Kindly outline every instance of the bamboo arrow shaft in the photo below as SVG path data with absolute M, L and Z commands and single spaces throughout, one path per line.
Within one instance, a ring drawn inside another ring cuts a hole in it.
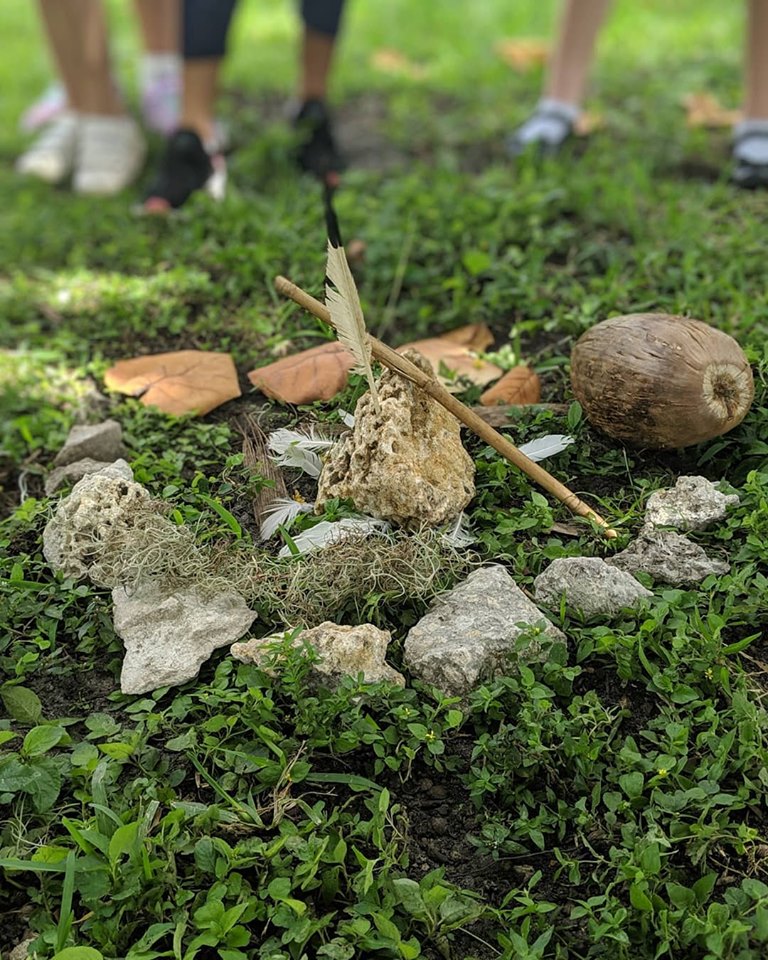
M 618 535 L 599 515 L 568 488 L 540 466 L 530 459 L 505 437 L 454 396 L 435 378 L 425 373 L 413 363 L 376 338 L 370 337 L 373 356 L 382 363 L 416 384 L 486 442 L 574 513 L 592 520 L 604 528 L 605 537 L 614 538 Z M 274 282 L 277 291 L 297 303 L 319 319 L 333 326 L 330 314 L 326 306 L 286 278 L 279 275 Z

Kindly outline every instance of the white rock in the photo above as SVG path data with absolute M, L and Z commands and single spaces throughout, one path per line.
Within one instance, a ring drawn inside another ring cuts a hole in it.
M 720 492 L 712 482 L 701 476 L 682 476 L 677 481 L 674 487 L 656 491 L 649 498 L 646 506 L 645 527 L 649 528 L 668 526 L 684 530 L 703 530 L 713 523 L 725 519 L 729 507 L 738 504 L 740 498 L 735 494 L 726 495 Z
M 103 475 L 132 481 L 134 477 L 132 469 L 124 459 L 118 459 L 113 463 L 94 460 L 90 458 L 85 458 L 54 469 L 45 480 L 45 494 L 50 497 L 58 488 L 68 482 L 77 481 L 90 474 L 99 473 Z
M 477 570 L 452 590 L 438 597 L 430 611 L 409 631 L 404 648 L 405 662 L 414 675 L 450 695 L 464 695 L 477 685 L 497 674 L 514 670 L 509 655 L 516 651 L 522 660 L 535 660 L 544 657 L 541 640 L 564 642 L 566 638 L 527 597 L 502 566 L 492 565 Z M 541 631 L 535 636 L 525 636 L 530 629 Z M 524 636 L 524 645 L 518 649 Z
M 117 525 L 129 525 L 136 516 L 150 509 L 150 497 L 145 488 L 132 480 L 102 472 L 88 475 L 76 484 L 69 495 L 58 504 L 54 517 L 47 524 L 43 533 L 43 553 L 53 570 L 72 577 L 84 577 L 98 557 L 103 546 L 115 532 Z M 106 469 L 112 471 L 121 469 L 112 465 Z
M 357 677 L 361 672 L 366 683 L 385 681 L 403 686 L 405 682 L 404 677 L 385 662 L 387 648 L 391 640 L 391 634 L 372 625 L 344 626 L 327 621 L 314 628 L 305 630 L 298 634 L 293 642 L 297 647 L 307 643 L 314 649 L 319 659 L 312 665 L 318 673 L 336 680 L 344 676 Z M 230 650 L 236 659 L 261 666 L 270 659 L 270 649 L 276 641 L 284 639 L 285 635 L 278 635 L 234 644 Z
M 315 511 L 320 513 L 328 499 L 350 499 L 362 514 L 404 525 L 440 525 L 458 516 L 474 495 L 474 463 L 462 446 L 459 421 L 423 391 L 387 369 L 379 381 L 381 411 L 377 413 L 370 394 L 365 394 L 356 405 L 354 428 L 330 451 L 321 473 Z M 426 372 L 432 373 L 431 365 L 418 353 L 407 350 L 404 354 Z
M 121 676 L 121 691 L 126 694 L 139 694 L 167 686 L 181 684 L 197 676 L 200 668 L 217 648 L 233 643 L 248 630 L 256 617 L 239 594 L 233 590 L 219 590 L 212 595 L 196 585 L 171 590 L 155 583 L 146 583 L 129 592 L 122 586 L 112 591 L 114 628 L 125 644 L 125 655 Z
M 71 429 L 64 446 L 57 455 L 54 461 L 56 466 L 63 466 L 87 458 L 108 463 L 113 462 L 126 454 L 122 441 L 122 427 L 117 421 L 109 419 L 95 425 L 76 425 Z
M 607 559 L 607 563 L 633 574 L 640 572 L 648 574 L 656 581 L 676 586 L 682 586 L 698 583 L 710 575 L 724 575 L 731 569 L 727 562 L 709 558 L 703 548 L 686 537 L 670 530 L 658 530 L 647 527 L 625 550 Z
M 639 600 L 653 595 L 626 571 L 610 565 L 600 558 L 574 557 L 556 559 L 534 580 L 535 600 L 554 608 L 558 608 L 563 595 L 569 608 L 580 610 L 585 617 L 600 615 L 614 616 L 624 609 L 634 607 Z
M 37 955 L 30 953 L 30 948 L 37 938 L 35 937 L 29 937 L 16 945 L 10 952 L 7 960 L 30 960 Z

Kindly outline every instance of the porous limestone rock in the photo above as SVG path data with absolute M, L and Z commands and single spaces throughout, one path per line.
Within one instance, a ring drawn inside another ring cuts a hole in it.
M 332 498 L 350 499 L 362 513 L 406 526 L 439 525 L 457 516 L 474 496 L 474 463 L 461 444 L 459 424 L 455 417 L 420 389 L 390 370 L 385 370 L 379 382 L 380 413 L 376 411 L 371 395 L 366 393 L 357 403 L 353 430 L 331 450 L 322 470 L 316 502 L 316 511 L 321 513 L 326 502 Z M 433 373 L 430 364 L 416 351 L 405 351 L 404 355 L 427 373 Z
M 114 473 L 115 469 L 112 465 L 103 472 L 87 475 L 76 484 L 69 495 L 60 501 L 53 517 L 43 531 L 43 553 L 53 570 L 75 578 L 86 576 L 91 566 L 98 558 L 101 549 L 120 525 L 130 525 L 138 514 L 146 513 L 150 508 L 150 495 L 142 485 Z
M 414 675 L 449 695 L 464 696 L 475 686 L 495 675 L 513 670 L 510 655 L 516 652 L 522 660 L 536 660 L 546 656 L 541 641 L 565 642 L 565 637 L 521 590 L 501 565 L 491 565 L 477 570 L 449 592 L 439 596 L 428 613 L 409 631 L 404 648 L 404 661 Z
M 66 483 L 75 482 L 90 474 L 101 473 L 106 476 L 119 477 L 128 480 L 133 480 L 134 476 L 131 468 L 125 460 L 119 459 L 112 463 L 86 458 L 55 468 L 45 480 L 45 494 L 50 497 L 57 489 Z
M 8 960 L 31 960 L 36 954 L 30 954 L 30 948 L 37 938 L 33 936 L 25 939 L 16 945 L 10 952 L 8 956 Z
M 295 646 L 307 644 L 313 648 L 319 657 L 312 667 L 319 674 L 336 681 L 345 676 L 357 677 L 361 672 L 366 683 L 372 683 L 385 681 L 403 686 L 405 681 L 402 675 L 384 661 L 391 639 L 390 633 L 367 623 L 356 626 L 342 626 L 326 620 L 315 628 L 303 630 L 292 640 Z M 269 661 L 275 641 L 283 639 L 285 635 L 273 636 L 236 643 L 231 648 L 232 655 L 240 661 L 261 666 Z
M 117 587 L 112 591 L 114 628 L 125 644 L 125 655 L 121 675 L 121 691 L 126 694 L 140 694 L 166 686 L 181 684 L 195 677 L 203 663 L 209 659 L 213 651 L 238 639 L 249 629 L 256 615 L 236 591 L 230 589 L 204 590 L 199 584 L 173 589 L 148 581 L 130 592 L 123 587 Z
M 556 608 L 564 595 L 567 606 L 580 611 L 586 617 L 601 615 L 614 616 L 624 609 L 634 607 L 640 599 L 652 596 L 651 592 L 625 571 L 609 564 L 601 558 L 571 557 L 555 559 L 534 581 L 535 598 L 537 602 Z
M 122 442 L 122 427 L 117 421 L 110 419 L 91 425 L 77 425 L 72 427 L 63 447 L 56 456 L 54 462 L 56 466 L 63 466 L 86 458 L 109 463 L 124 457 L 126 451 Z
M 699 476 L 681 476 L 677 481 L 674 487 L 656 491 L 649 497 L 646 507 L 645 528 L 668 526 L 684 530 L 703 530 L 715 522 L 725 519 L 729 507 L 738 504 L 739 498 L 737 494 L 722 494 L 711 481 Z
M 683 586 L 698 583 L 710 575 L 725 575 L 731 567 L 727 562 L 708 557 L 703 548 L 686 537 L 673 531 L 646 528 L 628 548 L 605 561 L 631 574 L 646 573 L 656 581 L 676 586 Z

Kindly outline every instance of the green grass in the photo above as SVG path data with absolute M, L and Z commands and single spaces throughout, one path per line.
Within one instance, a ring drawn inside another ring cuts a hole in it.
M 556 162 L 509 166 L 500 143 L 539 95 L 540 73 L 512 74 L 492 52 L 503 36 L 545 36 L 554 23 L 555 3 L 413 4 L 386 4 L 351 3 L 334 90 L 355 165 L 337 202 L 345 233 L 368 243 L 359 284 L 371 329 L 393 344 L 481 320 L 538 368 L 547 400 L 570 402 L 567 359 L 574 338 L 604 316 L 640 310 L 684 312 L 731 332 L 745 347 L 756 374 L 755 406 L 738 430 L 707 444 L 666 455 L 625 449 L 592 431 L 574 404 L 563 417 L 545 409 L 521 414 L 510 433 L 518 443 L 549 432 L 571 432 L 577 440 L 551 464 L 552 471 L 618 525 L 620 548 L 638 531 L 648 494 L 692 472 L 723 480 L 742 498 L 725 523 L 695 538 L 731 564 L 731 572 L 688 591 L 657 585 L 646 608 L 608 623 L 552 612 L 569 641 L 534 668 L 516 666 L 460 704 L 419 686 L 365 688 L 350 678 L 336 691 L 317 688 L 305 659 L 290 651 L 276 675 L 216 654 L 195 683 L 137 698 L 115 693 L 123 649 L 111 626 L 109 592 L 51 575 L 39 539 L 55 503 L 42 496 L 42 480 L 75 417 L 96 408 L 92 388 L 112 360 L 142 352 L 193 347 L 228 350 L 242 374 L 285 350 L 319 343 L 328 334 L 271 290 L 274 274 L 285 273 L 317 295 L 323 283 L 323 222 L 316 186 L 296 178 L 287 161 L 289 141 L 274 105 L 294 84 L 294 10 L 289 2 L 241 4 L 221 109 L 236 134 L 231 196 L 218 208 L 199 201 L 172 223 L 136 220 L 127 212 L 133 195 L 95 202 L 17 180 L 11 166 L 25 139 L 15 129 L 19 113 L 47 80 L 47 65 L 33 6 L 2 4 L 0 33 L 11 38 L 0 64 L 0 714 L 0 958 L 30 930 L 40 960 L 381 958 L 758 960 L 768 945 L 766 634 L 768 630 L 768 362 L 764 240 L 768 195 L 737 193 L 727 182 L 727 134 L 687 130 L 678 100 L 687 91 L 710 90 L 731 106 L 740 98 L 741 5 L 704 2 L 618 4 L 602 38 L 590 104 L 607 116 L 607 128 Z M 245 470 L 235 417 L 263 403 L 252 394 L 203 420 L 171 420 L 130 400 L 111 398 L 106 410 L 122 423 L 135 475 L 206 548 L 256 550 L 250 504 L 263 480 Z M 483 559 L 503 562 L 523 588 L 555 557 L 611 552 L 591 531 L 567 538 L 552 525 L 570 518 L 486 446 L 469 437 L 479 489 L 469 511 Z M 370 619 L 394 633 L 391 660 L 399 669 L 406 630 L 425 611 L 425 596 L 389 581 L 338 591 L 332 566 L 307 573 L 316 606 L 343 623 Z M 118 32 L 115 56 L 131 90 L 136 34 L 125 4 L 109 4 Z M 396 48 L 427 70 L 423 81 L 384 75 L 370 64 L 372 50 Z M 304 418 L 336 418 L 364 389 L 357 379 L 337 402 L 300 411 Z M 299 610 L 262 608 L 253 634 L 263 636 Z M 404 280 L 393 316 L 387 309 L 400 260 Z M 269 423 L 289 423 L 294 413 L 268 404 Z

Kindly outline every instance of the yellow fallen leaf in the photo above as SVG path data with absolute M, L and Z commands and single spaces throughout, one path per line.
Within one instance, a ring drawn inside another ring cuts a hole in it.
M 506 64 L 518 72 L 527 72 L 546 63 L 550 53 L 550 43 L 544 40 L 535 38 L 509 38 L 498 41 L 495 45 L 495 52 Z
M 706 92 L 697 92 L 686 95 L 681 101 L 687 112 L 686 122 L 688 126 L 714 128 L 729 127 L 743 119 L 743 110 L 725 108 L 714 95 Z
M 139 398 L 144 405 L 156 407 L 171 415 L 195 414 L 202 415 L 241 394 L 234 362 L 229 354 L 208 351 L 184 350 L 145 356 L 119 361 L 105 373 L 105 384 L 108 389 Z
M 605 118 L 601 113 L 590 111 L 583 111 L 579 116 L 574 126 L 574 132 L 576 136 L 583 137 L 588 136 L 594 132 L 601 129 L 605 126 Z
M 404 76 L 413 80 L 422 80 L 426 75 L 426 67 L 411 60 L 404 54 L 394 49 L 388 48 L 383 48 L 374 52 L 371 57 L 371 64 L 373 68 L 381 72 L 398 76 Z

